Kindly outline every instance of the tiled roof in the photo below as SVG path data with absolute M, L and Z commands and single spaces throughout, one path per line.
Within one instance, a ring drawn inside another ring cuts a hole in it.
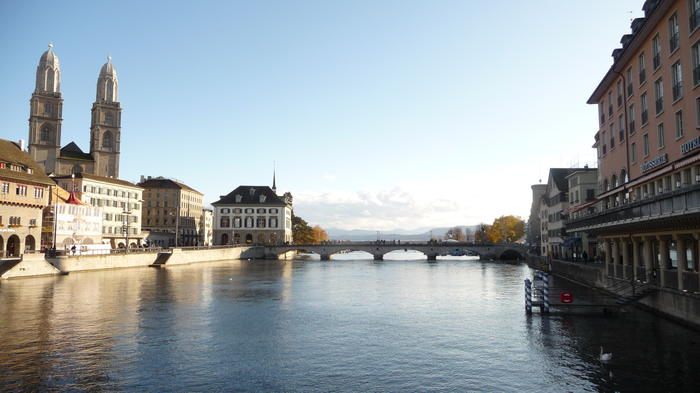
M 60 149 L 60 154 L 61 158 L 80 159 L 94 161 L 94 159 L 91 154 L 83 152 L 75 143 L 76 142 L 72 142 Z
M 158 177 L 154 178 L 149 178 L 137 184 L 144 188 L 159 188 L 182 189 L 196 193 L 202 195 L 202 193 L 182 183 L 175 180 L 162 177 Z
M 140 186 L 127 181 L 113 178 L 106 177 L 85 173 L 80 173 L 75 175 L 76 178 L 81 178 L 109 183 L 135 188 L 142 188 Z M 53 179 L 70 179 L 72 176 L 58 176 Z
M 212 203 L 213 206 L 220 205 L 236 204 L 245 205 L 261 205 L 284 206 L 288 205 L 279 196 L 275 194 L 269 186 L 239 186 L 230 193 L 221 197 L 219 201 Z M 236 194 L 241 196 L 240 202 L 236 202 Z M 264 202 L 260 202 L 260 198 L 261 194 L 265 196 Z
M 23 167 L 23 171 L 15 171 L 11 170 L 9 165 L 5 168 L 0 168 L 0 176 L 20 181 L 33 182 L 41 184 L 52 185 L 54 184 L 49 177 L 45 175 L 43 168 L 36 162 L 31 157 L 27 152 L 22 151 L 16 143 L 8 140 L 0 139 L 0 161 L 21 166 Z M 32 173 L 27 173 L 25 168 L 30 168 Z

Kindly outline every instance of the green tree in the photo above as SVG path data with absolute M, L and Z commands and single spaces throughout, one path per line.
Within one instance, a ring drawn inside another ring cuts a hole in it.
M 314 242 L 313 233 L 312 229 L 306 221 L 300 217 L 293 214 L 292 217 L 292 230 L 293 242 L 296 244 L 311 244 Z

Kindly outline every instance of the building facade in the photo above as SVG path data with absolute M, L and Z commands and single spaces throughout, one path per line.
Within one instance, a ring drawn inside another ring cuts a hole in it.
M 569 208 L 569 183 L 566 178 L 569 175 L 577 171 L 587 170 L 589 168 L 551 168 L 549 171 L 548 179 L 545 191 L 540 201 L 540 225 L 541 247 L 541 255 L 546 255 L 557 258 L 561 258 L 566 257 L 567 250 L 565 242 L 568 237 L 564 221 L 565 217 L 564 212 Z
M 63 102 L 61 90 L 60 66 L 58 56 L 54 53 L 50 44 L 48 50 L 42 54 L 36 73 L 35 89 L 30 100 L 29 135 L 29 152 L 32 158 L 42 166 L 45 173 L 61 176 L 84 172 L 104 177 L 119 178 L 120 139 L 121 133 L 121 108 L 118 99 L 118 81 L 116 71 L 110 57 L 102 67 L 98 77 L 96 98 L 92 108 L 90 135 L 90 152 L 85 154 L 73 141 L 61 149 L 62 114 Z
M 144 188 L 144 208 L 142 212 L 142 221 L 144 228 L 150 231 L 149 237 L 156 246 L 189 246 L 202 245 L 201 224 L 203 217 L 203 194 L 192 188 L 176 180 L 162 177 L 142 177 L 138 185 Z
M 90 206 L 102 208 L 102 243 L 109 244 L 113 248 L 121 248 L 127 245 L 131 248 L 141 246 L 144 236 L 141 232 L 142 200 L 143 188 L 127 181 L 84 173 L 80 173 L 73 176 L 60 176 L 54 177 L 54 181 L 61 187 L 69 191 L 73 190 L 77 198 Z
M 203 209 L 202 214 L 202 219 L 200 222 L 200 230 L 201 244 L 205 246 L 209 246 L 213 245 L 213 210 L 209 209 Z
M 644 1 L 645 17 L 632 21 L 632 32 L 621 37 L 622 47 L 613 51 L 613 64 L 587 102 L 598 106 L 598 129 L 594 136 L 599 162 L 598 194 L 594 209 L 588 209 L 571 218 L 567 224 L 570 228 L 597 236 L 608 274 L 618 278 L 646 280 L 672 290 L 698 291 L 700 287 L 698 280 L 698 243 L 700 236 L 700 120 L 700 59 L 700 2 L 691 0 Z
M 598 176 L 597 169 L 587 167 L 580 170 L 574 171 L 566 177 L 569 189 L 569 208 L 561 212 L 565 220 L 573 217 L 577 217 L 587 211 L 594 208 L 598 186 Z M 597 254 L 597 244 L 595 236 L 592 236 L 585 232 L 573 230 L 569 227 L 567 231 L 568 239 L 562 244 L 566 249 L 566 255 L 570 258 L 577 260 L 588 260 L 596 258 Z
M 532 194 L 532 200 L 531 209 L 527 224 L 526 240 L 531 249 L 531 252 L 538 254 L 541 252 L 541 225 L 540 214 L 541 200 L 546 190 L 546 184 L 537 184 L 531 186 Z
M 275 189 L 267 186 L 239 186 L 227 195 L 223 196 L 216 202 L 212 203 L 214 210 L 214 244 L 218 245 L 239 244 L 280 244 L 292 242 L 292 197 L 290 193 L 286 193 L 281 197 L 276 194 Z
M 0 139 L 0 257 L 18 257 L 27 250 L 34 250 L 38 249 L 41 237 L 42 217 L 42 210 L 48 206 L 50 189 L 54 184 L 49 177 L 45 175 L 41 166 L 36 163 L 20 144 L 6 140 Z
M 102 223 L 103 215 L 102 208 L 89 205 L 80 201 L 75 195 L 58 186 L 53 186 L 50 195 L 49 206 L 44 209 L 41 239 L 41 248 L 45 250 L 54 247 L 58 250 L 71 250 L 73 246 L 80 247 L 86 247 L 102 243 Z

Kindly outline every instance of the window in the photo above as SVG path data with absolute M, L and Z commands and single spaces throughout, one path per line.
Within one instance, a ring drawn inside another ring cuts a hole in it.
M 258 216 L 257 219 L 256 227 L 259 228 L 266 228 L 266 218 L 263 216 Z
M 618 109 L 622 104 L 622 80 L 618 80 L 616 84 L 617 98 L 617 103 Z
M 645 82 L 646 78 L 645 57 L 644 53 L 641 53 L 638 58 L 639 64 L 639 82 L 640 86 Z
M 34 197 L 38 199 L 39 199 L 43 198 L 44 190 L 43 188 L 35 187 L 34 190 Z
M 655 83 L 655 103 L 656 115 L 660 114 L 663 110 L 663 83 L 661 78 L 659 78 Z
M 271 208 L 270 210 L 269 208 L 269 213 L 272 214 L 278 214 L 279 210 L 276 208 Z
M 641 111 L 641 123 L 643 127 L 648 121 L 648 112 L 647 93 L 645 92 L 641 95 L 640 99 Z
M 678 139 L 682 138 L 684 134 L 683 125 L 683 116 L 682 111 L 679 111 L 675 113 L 676 138 L 677 139 Z
M 669 20 L 669 51 L 672 53 L 678 48 L 679 44 L 679 27 L 678 23 L 677 14 L 674 13 Z
M 632 163 L 636 163 L 637 159 L 636 148 L 636 143 L 634 142 L 632 143 L 631 144 L 631 161 Z
M 266 213 L 266 209 L 264 208 L 258 208 L 257 211 L 258 214 L 264 214 Z
M 658 126 L 657 132 L 658 138 L 658 148 L 661 149 L 661 148 L 665 147 L 664 125 L 661 122 Z
M 625 138 L 624 122 L 624 118 L 621 114 L 619 117 L 619 139 L 621 144 L 623 142 Z
M 246 208 L 245 211 L 245 213 L 249 214 L 253 214 L 254 213 L 254 209 L 252 208 Z
M 700 128 L 700 97 L 697 97 L 696 100 L 696 128 Z
M 692 60 L 693 78 L 693 83 L 696 87 L 700 82 L 700 42 L 699 42 L 692 46 L 691 56 Z
M 691 31 L 695 30 L 700 22 L 700 0 L 689 0 L 689 25 Z
M 602 100 L 599 104 L 600 123 L 602 125 L 605 121 L 604 107 L 604 103 Z
M 3 194 L 7 194 L 9 193 L 10 185 L 9 183 L 2 183 L 1 188 L 1 193 Z
M 644 134 L 643 137 L 643 151 L 644 157 L 647 157 L 649 154 L 649 139 L 648 134 Z
M 633 104 L 632 103 L 629 107 L 629 112 L 628 110 L 629 116 L 629 126 L 628 128 L 631 135 L 635 133 L 636 130 L 635 125 L 635 108 Z
M 672 65 L 672 89 L 673 101 L 680 99 L 682 95 L 682 78 L 681 65 L 679 61 Z
M 628 97 L 632 96 L 633 92 L 632 77 L 632 68 L 630 67 L 627 71 L 626 84 L 627 82 L 626 90 L 627 88 L 627 95 Z
M 654 37 L 652 41 L 653 63 L 653 68 L 655 72 L 660 66 L 660 58 L 661 50 L 660 39 L 658 33 Z
M 614 149 L 615 145 L 615 140 L 614 135 L 615 137 L 614 127 L 615 126 L 611 125 L 610 130 L 610 148 L 611 150 Z
M 108 131 L 103 135 L 103 140 L 102 147 L 105 148 L 109 148 L 113 147 L 112 133 Z
M 16 187 L 16 195 L 22 196 L 26 196 L 27 194 L 27 186 L 18 184 Z
M 245 228 L 253 228 L 253 222 L 254 224 L 253 217 L 247 216 L 244 221 L 245 225 Z
M 52 142 L 51 137 L 51 127 L 47 124 L 43 126 L 41 130 L 41 134 L 40 138 L 42 142 Z
M 47 102 L 48 103 L 44 103 L 44 114 L 49 115 L 53 115 L 53 106 L 52 104 Z
M 234 216 L 233 221 L 233 227 L 236 228 L 241 228 L 242 224 L 241 217 L 239 216 Z
M 108 113 L 110 112 L 104 114 L 105 122 L 108 125 L 114 125 L 114 119 L 112 113 Z
M 223 216 L 225 217 L 221 217 L 220 222 L 220 227 L 225 228 L 231 227 L 230 226 L 230 218 L 227 216 Z
M 613 111 L 612 98 L 612 92 L 608 92 L 608 115 L 611 116 L 612 116 Z

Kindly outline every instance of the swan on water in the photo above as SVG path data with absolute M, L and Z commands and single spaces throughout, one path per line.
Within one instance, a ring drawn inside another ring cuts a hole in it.
M 601 345 L 600 350 L 600 355 L 599 359 L 602 361 L 608 361 L 612 359 L 612 353 L 604 353 L 603 348 Z

